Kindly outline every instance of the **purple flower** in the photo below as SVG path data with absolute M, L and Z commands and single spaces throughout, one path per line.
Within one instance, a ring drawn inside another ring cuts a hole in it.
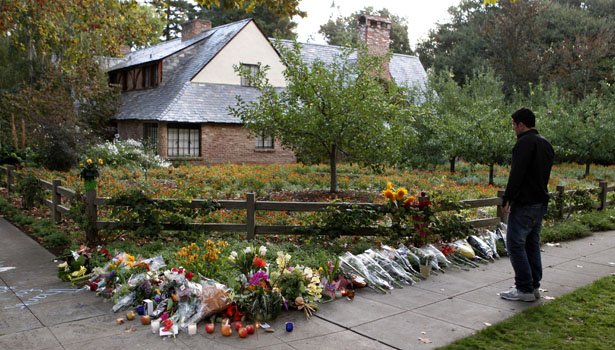
M 157 304 L 158 303 L 161 301 L 161 297 L 160 295 L 156 295 L 154 298 L 154 300 Z
M 106 280 L 111 280 L 114 276 L 115 278 L 116 272 L 117 271 L 113 270 L 110 272 L 105 276 Z
M 268 279 L 268 275 L 263 271 L 258 270 L 254 275 L 253 275 L 249 282 L 250 285 L 259 285 L 261 281 L 267 281 Z

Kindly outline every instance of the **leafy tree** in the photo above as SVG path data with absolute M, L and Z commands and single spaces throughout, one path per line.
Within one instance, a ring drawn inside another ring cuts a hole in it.
M 306 13 L 298 9 L 300 0 L 197 0 L 199 5 L 210 8 L 210 7 L 215 6 L 221 7 L 226 10 L 230 10 L 236 8 L 245 8 L 247 12 L 254 12 L 257 6 L 262 5 L 270 9 L 276 15 L 282 17 L 286 16 L 290 17 L 297 15 L 301 17 L 305 17 Z
M 391 21 L 390 44 L 390 48 L 393 52 L 398 53 L 412 55 L 413 53 L 410 47 L 408 36 L 408 28 L 407 19 L 390 13 L 388 9 L 384 8 L 377 11 L 372 7 L 366 7 L 362 10 L 354 13 L 346 17 L 337 17 L 335 20 L 331 19 L 326 23 L 320 26 L 319 33 L 323 34 L 328 44 L 342 46 L 356 44 L 358 41 L 358 17 L 362 14 L 376 15 L 386 17 Z
M 266 78 L 266 67 L 262 67 L 253 78 L 247 70 L 237 69 L 242 76 L 253 80 L 255 88 L 260 92 L 260 97 L 252 102 L 246 102 L 239 97 L 235 107 L 230 108 L 231 113 L 242 120 L 253 135 L 271 135 L 280 141 L 283 147 L 291 149 L 302 161 L 330 161 L 330 192 L 337 192 L 337 177 L 336 166 L 341 157 L 347 161 L 356 161 L 368 166 L 376 167 L 397 162 L 399 145 L 410 137 L 405 131 L 410 122 L 404 91 L 393 84 L 381 79 L 383 57 L 369 55 L 365 44 L 359 47 L 356 61 L 349 59 L 353 50 L 345 49 L 328 64 L 319 60 L 306 64 L 301 57 L 299 44 L 295 43 L 292 48 L 287 48 L 280 43 L 275 43 L 286 69 L 284 74 L 288 85 L 283 89 L 275 89 Z
M 192 18 L 197 18 L 209 20 L 214 27 L 248 18 L 253 18 L 267 37 L 275 37 L 283 39 L 295 40 L 297 35 L 294 31 L 297 25 L 289 15 L 276 15 L 274 11 L 264 5 L 256 5 L 253 12 L 247 12 L 245 8 L 241 8 L 225 9 L 220 6 L 212 6 L 208 8 L 196 8 L 188 15 Z
M 166 41 L 179 37 L 181 33 L 181 25 L 189 19 L 189 13 L 194 10 L 194 6 L 189 0 L 152 0 L 151 4 L 155 7 L 160 17 L 164 18 L 165 26 L 162 33 Z
M 114 93 L 108 85 L 106 76 L 101 65 L 100 56 L 115 56 L 119 54 L 119 46 L 126 43 L 143 44 L 151 40 L 151 24 L 147 22 L 140 4 L 135 1 L 97 0 L 40 2 L 36 0 L 3 2 L 3 10 L 0 14 L 0 62 L 4 62 L 0 69 L 0 84 L 0 113 L 1 125 L 17 124 L 23 121 L 26 144 L 44 153 L 61 142 L 66 143 L 65 154 L 55 150 L 46 153 L 60 160 L 74 159 L 70 154 L 82 135 L 96 135 L 112 113 L 116 103 L 108 103 Z M 3 141 L 7 132 L 4 126 L 0 131 Z M 47 164 L 55 164 L 50 159 Z

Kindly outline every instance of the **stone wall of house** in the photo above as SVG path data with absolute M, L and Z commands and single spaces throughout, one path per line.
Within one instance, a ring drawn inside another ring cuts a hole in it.
M 296 162 L 296 157 L 292 151 L 283 149 L 277 139 L 273 149 L 256 149 L 254 139 L 250 139 L 247 130 L 238 124 L 201 124 L 201 156 L 187 159 L 190 162 L 208 164 L 234 163 L 241 164 L 283 164 Z M 121 139 L 130 139 L 143 140 L 143 121 L 118 121 L 118 130 Z M 158 122 L 158 153 L 162 158 L 175 159 L 177 158 L 167 158 L 167 122 Z

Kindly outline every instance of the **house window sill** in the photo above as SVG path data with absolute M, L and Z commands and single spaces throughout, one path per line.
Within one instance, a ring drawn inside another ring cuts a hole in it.
M 182 161 L 198 161 L 202 160 L 202 157 L 198 156 L 200 157 L 189 156 L 191 157 L 185 156 L 169 156 L 168 155 L 167 160 L 175 161 L 173 160 Z
M 275 149 L 273 148 L 256 148 L 255 147 L 254 152 L 263 153 L 271 153 L 275 152 Z

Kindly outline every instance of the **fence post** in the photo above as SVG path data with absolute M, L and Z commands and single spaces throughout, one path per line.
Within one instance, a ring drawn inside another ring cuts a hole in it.
M 599 210 L 604 210 L 606 209 L 607 201 L 607 188 L 608 184 L 607 181 L 600 181 L 599 184 L 600 190 L 601 188 L 600 197 L 600 206 Z
M 504 194 L 506 192 L 503 190 L 498 190 L 497 194 L 498 198 L 502 199 L 502 201 L 497 205 L 496 212 L 497 217 L 499 218 L 501 222 L 506 223 L 507 223 L 507 218 L 508 214 L 503 211 L 502 203 Z
M 246 193 L 247 211 L 247 240 L 253 240 L 255 236 L 255 193 Z
M 86 239 L 90 245 L 98 241 L 97 216 L 97 208 L 96 201 L 97 195 L 96 188 L 92 190 L 86 190 L 86 214 L 88 223 L 86 230 Z
M 55 223 L 60 223 L 61 219 L 61 215 L 58 209 L 58 206 L 61 205 L 61 197 L 59 193 L 58 192 L 58 187 L 61 186 L 61 180 L 59 179 L 54 179 L 52 182 L 53 187 L 51 201 L 52 199 L 52 216 Z
M 565 186 L 559 184 L 556 188 L 558 199 L 559 200 L 556 200 L 558 218 L 561 219 L 564 217 L 564 204 Z
M 8 165 L 6 166 L 7 178 L 7 198 L 10 198 L 12 189 L 13 180 L 13 172 L 14 166 L 10 165 Z

